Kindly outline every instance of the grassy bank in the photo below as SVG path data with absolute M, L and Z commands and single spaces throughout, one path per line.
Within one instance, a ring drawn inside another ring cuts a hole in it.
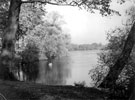
M 67 86 L 51 86 L 39 84 L 22 82 L 18 82 L 4 81 L 0 81 L 0 93 L 2 93 L 7 99 L 8 100 L 105 100 L 106 94 L 103 92 L 97 89 L 93 88 L 83 87 Z

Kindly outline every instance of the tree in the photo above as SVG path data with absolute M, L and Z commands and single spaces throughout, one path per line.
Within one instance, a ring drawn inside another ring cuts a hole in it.
M 60 56 L 66 55 L 68 50 L 67 47 L 69 45 L 70 41 L 70 35 L 65 33 L 63 33 L 63 31 L 62 27 L 63 23 L 66 23 L 62 20 L 62 16 L 60 15 L 56 12 L 51 12 L 53 13 L 49 13 L 47 16 L 47 19 L 45 21 L 46 23 L 44 24 L 47 24 L 46 30 L 47 32 L 46 39 L 44 39 L 42 43 L 43 45 L 43 51 L 45 51 L 45 54 L 48 59 L 49 61 L 50 59 L 50 62 L 57 57 L 62 57 Z
M 28 35 L 26 37 L 26 41 L 29 41 L 30 40 L 36 43 L 41 52 L 45 55 L 49 62 L 52 62 L 52 60 L 58 57 L 60 57 L 66 55 L 66 54 L 68 50 L 67 48 L 70 42 L 70 35 L 65 33 L 63 33 L 63 30 L 61 25 L 65 22 L 62 20 L 62 16 L 61 16 L 56 12 L 50 12 L 52 13 L 48 13 L 44 19 L 45 19 L 43 23 L 37 26 L 31 31 L 29 31 Z
M 39 52 L 39 48 L 38 48 L 36 43 L 31 40 L 29 40 L 25 48 L 21 53 L 22 54 L 20 54 L 22 59 L 21 60 L 21 64 L 20 68 L 23 72 L 25 76 L 25 79 L 22 80 L 26 81 L 34 81 L 34 83 L 36 79 L 37 79 L 39 71 L 38 63 L 39 59 L 38 60 Z
M 126 40 L 124 44 L 123 49 L 122 49 L 120 54 L 114 65 L 111 67 L 109 72 L 107 76 L 100 85 L 102 87 L 109 87 L 113 85 L 114 83 L 115 85 L 116 79 L 117 81 L 119 75 L 124 67 L 126 65 L 131 53 L 134 46 L 135 40 L 135 27 L 134 18 L 133 20 L 134 15 L 134 13 L 132 13 L 133 15 L 129 15 L 131 16 L 130 19 L 133 19 L 127 22 L 134 22 L 129 25 L 132 26 L 129 32 Z M 132 8 L 131 10 L 132 7 L 131 7 L 128 14 L 131 14 L 131 11 L 132 11 L 134 12 Z M 109 83 L 112 82 L 111 84 Z
M 13 63 L 15 59 L 14 56 L 15 52 L 14 48 L 15 50 L 15 35 L 17 31 L 18 27 L 19 17 L 20 8 L 17 6 L 21 6 L 21 1 L 19 0 L 11 0 L 9 9 L 8 20 L 8 24 L 2 36 L 2 45 L 1 56 L 1 60 L 0 64 L 2 69 L 8 69 L 6 70 L 2 70 L 1 73 L 1 74 L 3 73 L 7 73 L 11 72 L 9 70 L 10 67 L 11 69 L 14 65 L 14 63 Z M 9 76 L 5 75 L 6 76 L 2 75 L 1 77 L 3 77 L 5 79 L 9 79 Z
M 22 30 L 26 35 L 27 31 L 32 30 L 36 27 L 34 26 L 36 26 L 42 23 L 42 17 L 45 16 L 46 12 L 45 8 L 43 8 L 43 4 L 35 3 L 30 4 L 32 3 L 28 4 L 22 4 L 21 9 L 19 20 L 19 26 L 20 30 Z
M 95 67 L 97 68 L 91 69 L 89 73 L 93 81 L 94 85 L 94 86 L 98 87 L 104 78 L 108 73 L 110 68 L 115 64 L 121 53 L 123 48 L 130 29 L 129 27 L 119 27 L 107 32 L 108 36 L 108 38 L 107 38 L 109 42 L 105 48 L 99 54 L 99 64 Z M 123 98 L 128 98 L 132 92 L 131 93 L 132 88 L 130 88 L 134 85 L 131 85 L 135 70 L 134 65 L 135 67 L 135 60 L 134 62 L 135 57 L 134 52 L 135 48 L 134 47 L 130 55 L 126 64 L 120 73 L 116 82 L 113 87 L 113 84 L 112 87 L 108 87 L 113 93 L 114 94 L 120 97 L 121 96 Z M 112 83 L 111 81 L 108 82 Z
M 94 0 L 88 1 L 90 0 L 77 1 L 73 1 L 69 2 L 64 0 L 59 0 L 55 1 L 51 0 L 50 1 L 42 0 L 10 0 L 9 3 L 10 5 L 8 11 L 8 18 L 7 23 L 8 23 L 6 27 L 2 36 L 2 48 L 1 53 L 0 66 L 2 70 L 0 73 L 8 73 L 10 72 L 10 68 L 14 67 L 15 55 L 15 46 L 16 38 L 15 36 L 19 33 L 17 33 L 19 22 L 19 17 L 21 6 L 22 4 L 27 3 L 34 3 L 38 2 L 42 4 L 46 4 L 59 5 L 66 5 L 75 6 L 84 7 L 89 10 L 92 11 L 94 10 L 92 9 L 100 10 L 101 14 L 102 14 L 106 15 L 107 13 L 110 14 L 111 12 L 115 12 L 113 10 L 109 9 L 109 4 L 111 0 Z M 9 79 L 9 76 L 7 75 L 1 75 L 1 78 L 4 79 Z M 1 0 L 1 4 L 3 4 L 3 2 L 7 2 L 9 1 Z M 3 70 L 6 69 L 8 70 Z
M 110 65 L 111 63 L 110 69 L 107 75 L 103 80 L 103 81 L 99 86 L 101 87 L 110 88 L 110 87 L 115 89 L 115 87 L 117 83 L 117 81 L 116 81 L 119 77 L 121 72 L 126 68 L 128 68 L 128 71 L 131 72 L 133 77 L 134 73 L 134 72 L 132 73 L 132 71 L 129 66 L 127 67 L 127 65 L 131 64 L 131 66 L 134 66 L 134 61 L 131 61 L 131 56 L 133 51 L 134 51 L 133 47 L 134 47 L 135 38 L 134 34 L 135 30 L 134 27 L 135 29 L 134 16 L 134 10 L 132 6 L 128 12 L 126 12 L 129 16 L 130 14 L 130 19 L 126 25 L 129 25 L 127 26 L 128 32 L 127 30 L 128 35 L 126 35 L 122 38 L 126 41 L 121 40 L 121 37 L 117 37 L 117 36 L 112 37 L 111 41 L 110 41 L 112 45 L 109 46 L 109 47 L 112 51 L 112 52 L 109 56 L 108 58 L 107 56 L 108 61 L 105 60 L 106 57 L 103 56 L 104 60 L 102 61 L 107 61 L 103 63 L 106 63 L 111 62 Z M 133 97 L 132 100 L 133 100 L 134 97 L 133 98 L 134 93 L 134 88 L 131 88 L 130 86 L 130 88 L 132 92 L 129 92 L 133 95 L 130 97 Z M 121 32 L 124 30 L 118 29 L 118 31 L 114 31 L 112 32 L 116 32 L 116 33 L 120 31 Z M 112 59 L 112 57 L 111 58 L 110 60 L 110 56 L 112 56 L 115 58 Z M 133 81 L 134 78 L 131 78 L 130 81 Z M 132 83 L 134 82 L 129 82 Z M 131 30 L 130 28 L 131 26 Z M 133 84 L 132 85 L 133 87 Z

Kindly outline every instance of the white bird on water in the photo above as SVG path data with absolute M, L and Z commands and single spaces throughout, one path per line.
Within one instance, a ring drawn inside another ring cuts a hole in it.
M 52 68 L 52 64 L 51 61 L 48 65 L 51 70 Z

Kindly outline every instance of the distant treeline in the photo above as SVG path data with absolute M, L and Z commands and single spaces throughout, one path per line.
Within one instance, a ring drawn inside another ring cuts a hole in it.
M 103 48 L 104 47 L 106 46 L 100 43 L 93 43 L 91 44 L 71 44 L 69 48 L 70 51 L 83 50 L 99 50 Z

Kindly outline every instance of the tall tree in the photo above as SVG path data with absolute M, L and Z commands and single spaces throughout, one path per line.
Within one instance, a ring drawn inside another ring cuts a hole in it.
M 1 53 L 1 57 L 0 61 L 1 59 L 0 65 L 1 69 L 3 69 L 0 73 L 2 74 L 6 73 L 4 74 L 8 74 L 10 71 L 9 72 L 10 68 L 12 68 L 14 66 L 14 62 L 15 58 L 14 59 L 15 49 L 15 36 L 17 32 L 19 20 L 19 16 L 21 3 L 21 0 L 11 0 L 10 3 L 8 18 L 7 27 L 5 29 L 3 34 L 2 35 L 2 48 Z M 10 79 L 9 75 L 0 75 L 2 78 L 6 79 Z
M 118 78 L 118 77 L 122 70 L 125 66 L 127 63 L 133 48 L 135 43 L 135 25 L 134 21 L 135 17 L 135 7 L 133 6 L 127 10 L 126 13 L 129 17 L 126 23 L 127 27 L 128 27 L 130 28 L 131 26 L 130 32 L 129 30 L 127 38 L 126 40 L 122 51 L 115 63 L 110 69 L 110 70 L 107 76 L 100 85 L 102 87 L 109 87 L 113 85 L 114 84 L 115 86 L 115 83 Z
M 54 12 L 50 12 L 52 13 L 48 13 L 44 18 L 44 20 L 42 24 L 36 26 L 33 30 L 29 31 L 28 32 L 25 40 L 28 41 L 32 41 L 36 43 L 38 48 L 39 48 L 46 57 L 48 60 L 49 61 L 51 62 L 54 58 L 59 57 L 66 55 L 68 50 L 67 49 L 68 46 L 70 42 L 70 35 L 66 33 L 63 32 L 62 25 L 63 24 L 65 23 L 64 20 L 63 20 L 61 15 L 58 14 L 60 13 Z
M 127 63 L 129 59 L 131 53 L 133 49 L 135 42 L 135 21 L 134 23 L 135 15 L 135 11 L 134 7 L 131 7 L 130 10 L 127 11 L 127 14 L 130 15 L 130 19 L 128 20 L 128 24 L 126 25 L 130 24 L 131 28 L 129 32 L 126 40 L 122 51 L 115 63 L 110 69 L 107 75 L 104 79 L 102 83 L 101 82 L 100 87 L 104 87 L 108 88 L 110 87 L 115 88 L 116 82 L 116 81 L 118 78 L 123 69 Z M 135 99 L 134 94 L 135 96 L 135 88 L 132 88 L 132 92 L 130 100 L 134 100 Z M 132 82 L 133 80 L 134 82 L 135 78 L 132 78 Z M 135 87 L 135 82 L 134 85 L 132 84 L 133 87 Z
M 130 31 L 126 41 L 123 49 L 122 52 L 116 62 L 113 66 L 114 67 L 111 67 L 108 74 L 101 84 L 99 85 L 102 87 L 106 87 L 106 88 L 111 86 L 114 85 L 115 85 L 116 80 L 117 80 L 119 75 L 126 64 L 130 55 L 131 52 L 135 43 L 135 23 L 134 23 Z

